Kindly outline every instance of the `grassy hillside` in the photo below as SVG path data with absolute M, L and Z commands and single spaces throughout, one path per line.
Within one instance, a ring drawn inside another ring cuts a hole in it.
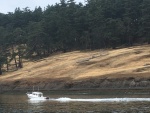
M 149 78 L 150 76 L 150 45 L 145 45 L 143 46 L 138 46 L 120 49 L 111 50 L 107 50 L 85 51 L 77 51 L 59 54 L 50 56 L 51 57 L 46 58 L 36 61 L 28 61 L 24 63 L 24 68 L 21 69 L 17 71 L 7 73 L 1 76 L 0 77 L 0 83 L 3 84 L 8 84 L 12 82 L 13 82 L 17 83 L 19 80 L 19 84 L 22 81 L 26 81 L 26 83 L 21 83 L 25 85 L 27 83 L 31 85 L 30 83 L 38 84 L 39 83 L 49 80 L 66 80 L 67 83 L 69 80 L 74 81 L 78 81 L 87 79 L 100 78 L 109 78 L 109 79 L 130 77 L 139 78 Z

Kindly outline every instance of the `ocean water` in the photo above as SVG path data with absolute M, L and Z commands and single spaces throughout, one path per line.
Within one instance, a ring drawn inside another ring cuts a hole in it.
M 50 97 L 50 99 L 46 100 L 42 100 L 28 99 L 25 93 L 27 92 L 9 92 L 0 94 L 0 113 L 150 113 L 150 95 L 149 90 L 88 90 L 80 91 L 82 90 L 78 91 L 43 91 L 44 95 Z

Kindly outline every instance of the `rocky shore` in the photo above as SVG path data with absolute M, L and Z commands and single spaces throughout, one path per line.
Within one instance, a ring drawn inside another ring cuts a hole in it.
M 40 90 L 44 90 L 48 91 L 51 90 L 75 90 L 98 89 L 139 89 L 150 88 L 150 78 L 136 78 L 130 77 L 128 78 L 110 78 L 112 79 L 106 78 L 94 78 L 83 80 L 74 81 L 70 80 L 69 81 L 64 79 L 54 80 L 36 81 L 35 81 L 31 83 L 25 80 L 19 81 L 10 82 L 6 84 L 7 83 L 0 84 L 0 92 L 9 91 L 32 91 L 32 88 L 33 86 L 41 88 L 40 89 Z

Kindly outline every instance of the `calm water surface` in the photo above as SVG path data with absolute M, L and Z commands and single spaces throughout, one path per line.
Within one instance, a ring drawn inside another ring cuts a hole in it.
M 38 101 L 29 100 L 26 95 L 25 92 L 12 92 L 0 94 L 0 113 L 131 113 L 150 113 L 150 90 L 86 90 L 84 91 L 53 91 L 43 92 L 45 96 L 48 96 L 52 99 L 48 100 Z

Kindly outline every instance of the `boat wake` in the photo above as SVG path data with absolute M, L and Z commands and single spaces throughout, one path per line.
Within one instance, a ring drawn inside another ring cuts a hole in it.
M 40 100 L 32 99 L 28 100 L 31 102 L 36 102 L 34 103 L 41 101 L 39 102 L 50 101 L 65 102 L 141 102 L 139 101 L 144 102 L 144 101 L 147 102 L 145 101 L 150 102 L 150 98 L 106 98 L 98 99 L 100 98 L 90 99 L 73 99 L 65 97 L 60 97 L 62 98 L 53 99 L 55 98 L 45 99 L 41 100 L 40 98 Z
M 145 101 L 146 101 L 150 102 L 150 98 L 110 98 L 96 99 L 76 99 L 66 98 L 67 97 L 63 98 L 54 99 L 55 101 L 64 102 L 73 102 L 71 101 L 78 102 L 131 102 L 142 101 L 140 102 Z

